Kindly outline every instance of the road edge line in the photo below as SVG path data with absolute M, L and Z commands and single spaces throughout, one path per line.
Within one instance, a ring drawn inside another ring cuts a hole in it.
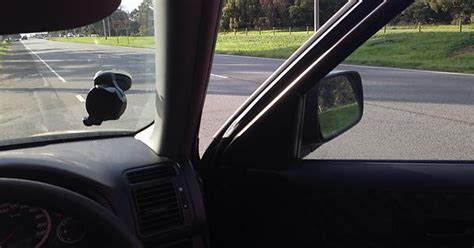
M 388 67 L 378 66 L 362 65 L 354 64 L 340 63 L 339 65 L 344 66 L 350 66 L 371 69 L 389 70 L 406 71 L 411 72 L 428 73 L 446 75 L 465 76 L 470 77 L 474 77 L 474 74 L 465 73 L 459 72 L 434 71 L 432 70 L 414 69 L 406 68 Z M 225 57 L 238 57 L 246 59 L 249 59 L 266 60 L 283 62 L 287 59 L 272 58 L 260 57 L 256 57 L 244 55 L 240 55 L 224 54 L 215 53 L 215 55 Z
M 78 101 L 82 103 L 84 103 L 86 101 L 82 96 L 78 94 L 78 95 L 75 96 Z
M 216 74 L 212 74 L 212 73 L 209 75 L 216 77 L 225 79 L 229 79 L 229 77 L 221 75 Z
M 25 44 L 22 42 L 21 42 L 23 45 L 29 52 L 37 57 L 52 73 L 58 77 L 58 79 L 64 83 L 68 82 L 61 76 L 51 67 L 37 54 L 30 48 Z
M 426 73 L 437 74 L 446 75 L 463 76 L 470 77 L 474 77 L 474 74 L 455 72 L 435 71 L 429 70 L 414 69 L 402 68 L 390 67 L 372 66 L 363 65 L 351 64 L 342 64 L 342 63 L 339 65 L 351 67 L 355 67 L 371 69 L 387 70 L 400 71 L 411 72 Z

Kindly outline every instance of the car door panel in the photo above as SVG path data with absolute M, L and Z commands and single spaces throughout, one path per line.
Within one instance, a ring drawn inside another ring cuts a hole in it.
M 220 230 L 214 226 L 210 227 L 223 238 L 217 242 L 217 247 L 236 247 L 242 245 L 248 247 L 255 247 L 271 245 L 277 247 L 470 247 L 474 244 L 474 163 L 435 162 L 339 161 L 297 161 L 286 169 L 276 170 L 258 170 L 248 169 L 230 173 L 229 169 L 223 169 L 217 173 L 208 174 L 214 183 L 208 199 L 214 208 L 210 212 L 211 223 L 232 221 L 234 229 Z
M 290 181 L 303 191 L 310 192 L 308 206 L 318 206 L 312 210 L 318 212 L 322 223 L 321 228 L 327 243 L 349 243 L 353 240 L 359 242 L 366 240 L 368 244 L 372 243 L 397 247 L 416 247 L 446 245 L 450 247 L 463 246 L 472 247 L 474 240 L 474 236 L 472 232 L 474 216 L 473 185 L 474 171 L 471 163 L 415 162 L 383 162 L 340 161 L 336 162 L 320 161 L 304 161 L 298 168 L 289 173 Z

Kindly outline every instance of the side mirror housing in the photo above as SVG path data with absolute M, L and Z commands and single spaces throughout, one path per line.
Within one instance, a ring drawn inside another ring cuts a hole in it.
M 318 147 L 342 134 L 354 126 L 361 120 L 363 113 L 363 92 L 361 78 L 359 73 L 354 71 L 342 71 L 329 74 L 306 93 L 305 98 L 302 136 L 299 157 L 303 157 L 315 150 Z

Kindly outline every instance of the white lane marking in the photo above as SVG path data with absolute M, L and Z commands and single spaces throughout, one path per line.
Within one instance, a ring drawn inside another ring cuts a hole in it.
M 106 58 L 120 59 L 120 56 L 116 55 L 104 54 L 99 54 L 98 57 L 99 59 Z
M 474 74 L 460 73 L 454 72 L 434 71 L 430 70 L 412 69 L 399 68 L 391 67 L 369 66 L 364 65 L 346 64 L 342 64 L 342 63 L 339 65 L 344 66 L 349 66 L 362 68 L 373 69 L 389 70 L 405 72 L 411 72 L 428 73 L 437 74 L 452 75 L 463 76 L 474 77 Z M 269 60 L 283 62 L 287 59 L 268 58 L 247 56 L 239 55 L 217 54 L 216 52 L 216 56 L 229 57 L 242 58 L 256 60 Z
M 211 74 L 211 76 L 217 77 L 220 78 L 227 79 L 230 77 L 215 74 Z
M 84 103 L 86 101 L 81 95 L 76 95 L 75 97 L 80 101 L 78 102 Z
M 64 83 L 67 81 L 61 76 L 52 68 L 37 54 L 25 44 L 22 42 L 25 47 L 29 52 L 37 57 L 51 72 L 58 77 L 58 79 Z
M 354 67 L 364 68 L 371 69 L 388 70 L 392 71 L 409 72 L 426 73 L 437 74 L 448 75 L 463 76 L 474 77 L 474 74 L 460 73 L 454 72 L 434 71 L 427 70 L 413 69 L 396 68 L 390 67 L 369 66 L 362 65 L 344 64 L 340 64 L 341 66 Z

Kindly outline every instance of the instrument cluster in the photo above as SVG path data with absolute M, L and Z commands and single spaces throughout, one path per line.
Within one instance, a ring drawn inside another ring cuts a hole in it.
M 88 241 L 88 228 L 79 220 L 70 216 L 66 216 L 58 212 L 36 207 L 15 203 L 2 203 L 0 206 L 0 248 L 32 247 L 88 247 L 90 243 Z

